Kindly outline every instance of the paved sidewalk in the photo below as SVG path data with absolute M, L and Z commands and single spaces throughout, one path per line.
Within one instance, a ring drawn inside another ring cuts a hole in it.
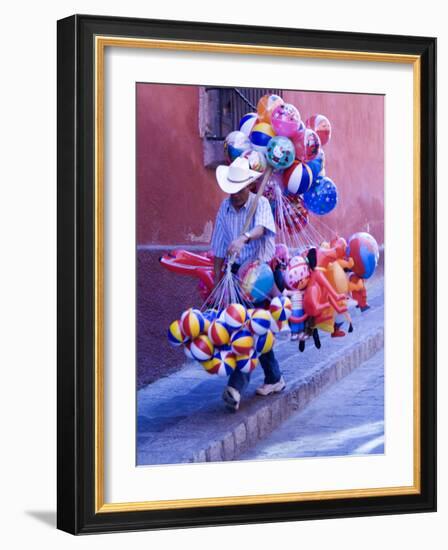
M 226 378 L 208 375 L 196 362 L 187 362 L 182 369 L 143 388 L 137 392 L 137 465 L 145 465 L 230 460 L 235 459 L 262 440 L 295 412 L 302 409 L 326 388 L 349 373 L 380 350 L 383 346 L 383 320 L 384 312 L 382 279 L 377 279 L 369 288 L 369 301 L 371 309 L 362 314 L 357 310 L 352 311 L 355 331 L 343 338 L 333 339 L 327 334 L 321 332 L 322 348 L 318 350 L 308 341 L 305 353 L 300 353 L 295 342 L 277 342 L 275 350 L 287 383 L 287 389 L 280 394 L 263 398 L 254 395 L 255 388 L 263 382 L 263 373 L 261 367 L 255 370 L 239 411 L 231 414 L 224 408 L 221 398 L 222 391 L 226 384 Z
M 238 460 L 274 459 L 306 457 L 384 454 L 384 348 L 353 372 L 321 394 L 305 410 L 293 415 L 264 440 L 249 451 L 240 456 Z

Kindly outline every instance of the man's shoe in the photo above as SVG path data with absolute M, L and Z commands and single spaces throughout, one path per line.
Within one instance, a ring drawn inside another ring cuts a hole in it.
M 222 397 L 228 409 L 236 412 L 239 408 L 241 397 L 240 393 L 234 388 L 228 385 L 224 390 Z
M 283 377 L 281 377 L 279 381 L 277 383 L 271 384 L 264 384 L 258 388 L 257 387 L 256 394 L 258 395 L 265 396 L 269 395 L 273 393 L 278 393 L 285 389 L 286 385 L 285 381 Z

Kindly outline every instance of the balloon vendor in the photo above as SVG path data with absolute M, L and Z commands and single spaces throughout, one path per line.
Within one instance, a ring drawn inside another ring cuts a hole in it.
M 242 264 L 257 260 L 264 264 L 271 261 L 275 253 L 275 223 L 269 202 L 265 197 L 256 195 L 249 190 L 250 184 L 260 177 L 261 173 L 250 169 L 248 158 L 238 157 L 229 166 L 225 165 L 217 166 L 216 177 L 219 188 L 230 196 L 223 200 L 217 214 L 211 244 L 214 255 L 215 284 L 219 284 L 225 259 L 235 259 L 232 269 L 235 273 Z M 286 385 L 273 350 L 260 356 L 259 360 L 265 374 L 264 383 L 255 391 L 259 395 L 265 396 L 282 391 Z M 235 369 L 230 376 L 222 397 L 228 409 L 235 411 L 239 409 L 242 395 L 250 380 L 250 373 Z M 242 232 L 252 208 L 255 208 L 253 217 L 247 231 Z

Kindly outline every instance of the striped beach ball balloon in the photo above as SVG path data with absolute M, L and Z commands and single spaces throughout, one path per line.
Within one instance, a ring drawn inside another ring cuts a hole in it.
M 316 114 L 307 119 L 306 123 L 306 127 L 311 129 L 316 132 L 320 139 L 322 145 L 326 145 L 330 141 L 331 137 L 331 124 L 327 117 L 320 114 Z
M 260 355 L 267 353 L 272 350 L 275 342 L 275 337 L 272 331 L 270 330 L 262 335 L 257 336 L 255 339 L 255 352 Z
M 218 376 L 229 376 L 235 371 L 236 367 L 236 356 L 232 353 L 224 353 L 220 352 L 221 363 L 217 372 Z
M 218 310 L 214 309 L 208 309 L 203 312 L 203 317 L 211 322 L 215 320 L 218 316 Z
M 265 152 L 270 139 L 276 135 L 271 125 L 265 122 L 260 122 L 255 124 L 249 137 L 251 142 L 254 149 L 258 151 Z
M 280 330 L 280 325 L 281 323 L 273 319 L 271 314 L 271 321 L 270 330 L 274 335 L 278 333 Z
M 232 330 L 236 330 L 242 327 L 246 321 L 247 316 L 246 308 L 241 304 L 235 303 L 228 306 L 225 311 L 225 324 Z
M 211 341 L 214 345 L 219 347 L 229 343 L 230 335 L 228 330 L 226 326 L 218 320 L 214 320 L 210 325 L 208 332 L 208 336 Z
M 255 369 L 258 364 L 258 360 L 254 353 L 250 351 L 250 353 L 242 355 L 236 356 L 236 366 L 237 370 L 247 374 L 251 373 Z
M 272 316 L 275 321 L 284 321 L 288 320 L 291 315 L 292 311 L 292 306 L 291 301 L 288 297 L 284 296 L 278 296 L 273 298 L 270 304 L 269 308 Z
M 215 374 L 219 376 L 228 376 L 232 374 L 236 367 L 236 361 L 235 357 L 231 354 L 227 354 L 224 358 L 220 352 L 221 351 L 216 351 L 213 355 L 209 360 L 200 362 L 201 366 L 210 374 Z
M 313 182 L 313 174 L 311 168 L 306 164 L 299 161 L 295 160 L 291 167 L 285 170 L 283 174 L 283 180 L 284 186 L 288 193 L 295 195 L 307 192 L 310 188 Z
M 249 320 L 251 319 L 253 314 L 256 310 L 255 308 L 248 308 L 247 311 L 247 319 Z
M 181 331 L 180 322 L 179 320 L 174 320 L 170 325 L 168 331 L 168 341 L 174 346 L 179 346 L 183 344 L 187 339 Z
M 239 131 L 243 132 L 246 136 L 249 136 L 257 120 L 257 113 L 252 113 L 252 112 L 244 115 L 241 119 L 239 125 Z
M 193 339 L 197 337 L 200 333 L 204 331 L 205 325 L 205 320 L 201 312 L 197 309 L 190 308 L 183 313 L 180 320 L 180 327 L 183 334 L 189 338 Z
M 249 324 L 250 328 L 254 334 L 260 335 L 265 334 L 269 331 L 271 324 L 272 317 L 269 311 L 262 309 L 256 309 L 252 315 Z
M 189 341 L 184 344 L 184 353 L 187 358 L 191 360 L 194 360 L 194 357 L 191 352 L 191 346 L 192 342 L 190 341 Z
M 252 335 L 250 331 L 246 328 L 242 328 L 232 334 L 231 339 L 231 347 L 233 352 L 237 355 L 243 355 L 249 353 L 252 349 L 254 344 L 254 340 Z
M 210 320 L 205 317 L 204 318 L 204 327 L 202 331 L 203 334 L 208 334 L 208 330 L 209 330 L 211 324 Z
M 208 336 L 202 334 L 191 342 L 190 349 L 191 354 L 195 360 L 200 361 L 205 361 L 209 359 L 213 356 L 214 351 L 214 347 Z

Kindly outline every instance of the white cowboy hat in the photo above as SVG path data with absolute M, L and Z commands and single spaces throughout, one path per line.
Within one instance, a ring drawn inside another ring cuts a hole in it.
M 250 169 L 248 159 L 241 157 L 237 157 L 230 166 L 222 165 L 218 166 L 216 170 L 216 178 L 219 186 L 225 193 L 234 194 L 238 192 L 254 181 L 262 175 L 261 173 Z

